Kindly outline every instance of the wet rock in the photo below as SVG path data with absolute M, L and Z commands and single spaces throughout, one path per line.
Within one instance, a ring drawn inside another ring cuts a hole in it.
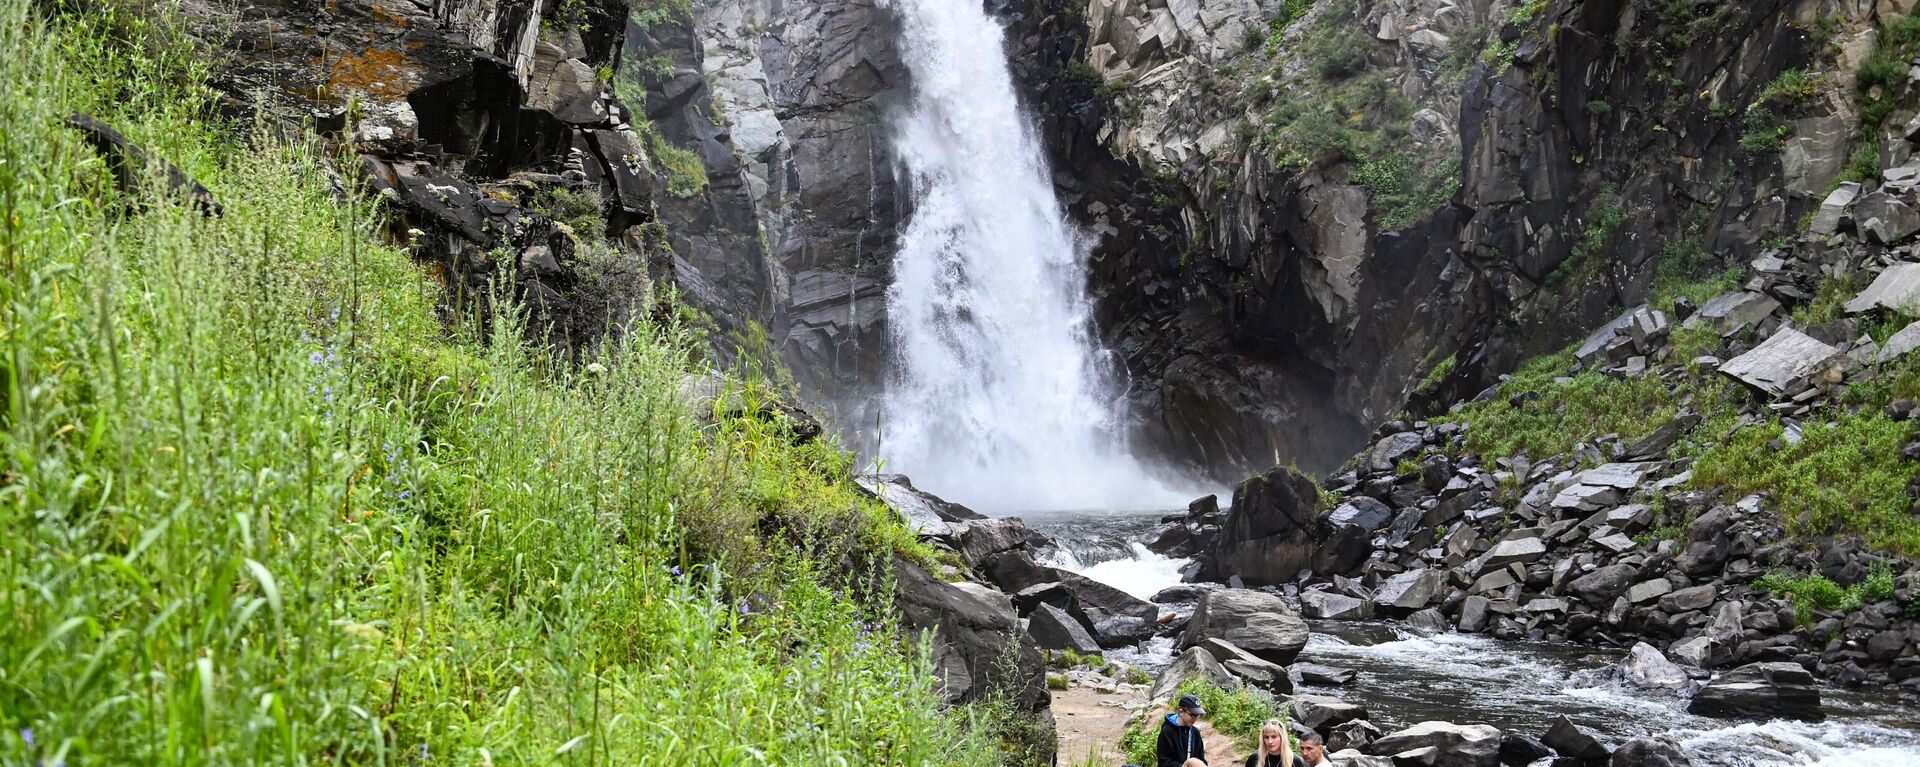
M 1028 632 L 1040 648 L 1054 650 L 1069 650 L 1089 654 L 1098 654 L 1102 649 L 1085 627 L 1063 610 L 1048 604 L 1041 604 L 1032 613 L 1028 626 Z
M 1301 695 L 1294 698 L 1294 718 L 1308 728 L 1325 735 L 1330 734 L 1333 728 L 1351 721 L 1367 719 L 1369 714 L 1364 706 L 1348 703 L 1333 697 L 1321 695 Z
M 1364 749 L 1382 735 L 1381 730 L 1365 719 L 1356 719 L 1332 727 L 1325 735 L 1326 745 L 1329 751 L 1339 750 L 1345 752 L 1345 756 L 1336 754 L 1336 764 L 1347 765 L 1360 765 L 1375 764 L 1380 758 L 1360 755 L 1358 751 L 1350 751 L 1346 749 Z
M 1370 532 L 1365 528 L 1355 525 L 1332 525 L 1326 536 L 1314 550 L 1309 561 L 1313 572 L 1324 575 L 1334 575 L 1351 573 L 1358 569 L 1374 551 Z
M 1433 603 L 1439 596 L 1445 584 L 1445 576 L 1441 572 L 1423 568 L 1398 574 L 1381 585 L 1372 602 L 1378 607 L 1405 611 L 1414 611 L 1422 609 Z
M 1181 642 L 1182 649 L 1198 646 L 1210 639 L 1222 639 L 1270 662 L 1283 665 L 1293 662 L 1307 642 L 1309 634 L 1306 624 L 1284 600 L 1277 596 L 1259 591 L 1239 589 L 1224 589 L 1208 593 L 1200 600 Z
M 1296 663 L 1290 668 L 1298 674 L 1303 682 L 1311 684 L 1340 686 L 1352 683 L 1357 677 L 1357 672 L 1353 669 L 1309 663 Z
M 1687 685 L 1689 678 L 1684 669 L 1668 660 L 1659 650 L 1643 642 L 1637 642 L 1629 651 L 1628 656 L 1620 664 L 1625 679 L 1631 685 L 1648 688 L 1679 688 Z
M 947 501 L 932 494 L 917 490 L 906 476 L 897 474 L 865 474 L 855 478 L 855 485 L 868 495 L 880 501 L 898 513 L 916 533 L 924 536 L 945 537 L 958 535 L 953 526 L 988 520 L 984 516 L 962 505 Z
M 1843 352 L 1791 328 L 1782 328 L 1756 348 L 1721 365 L 1719 372 L 1771 398 L 1777 399 L 1798 393 L 1811 385 L 1813 377 L 1827 370 Z
M 1342 620 L 1364 620 L 1372 617 L 1373 609 L 1371 602 L 1344 595 L 1317 590 L 1308 590 L 1302 592 L 1300 597 L 1303 611 L 1307 617 L 1319 619 Z
M 1150 601 L 1156 604 L 1185 603 L 1197 602 L 1200 598 L 1217 587 L 1212 584 L 1179 584 L 1167 588 L 1155 593 Z
M 1115 649 L 1133 646 L 1152 638 L 1155 632 L 1154 623 L 1136 616 L 1122 615 L 1102 618 L 1092 626 L 1092 636 L 1102 648 Z
M 1525 735 L 1514 733 L 1505 733 L 1502 738 L 1499 753 L 1501 763 L 1510 767 L 1531 765 L 1543 759 L 1549 759 L 1554 756 L 1554 752 L 1539 740 Z
M 1691 763 L 1679 743 L 1667 735 L 1649 735 L 1631 738 L 1614 751 L 1608 767 L 1691 767 Z
M 1668 650 L 1674 660 L 1696 668 L 1708 669 L 1718 665 L 1716 661 L 1719 653 L 1712 639 L 1704 636 L 1685 639 L 1674 643 Z
M 1586 765 L 1603 765 L 1611 758 L 1611 750 L 1603 744 L 1589 731 L 1575 724 L 1568 717 L 1561 715 L 1542 738 L 1543 743 L 1563 756 L 1570 757 Z
M 1027 526 L 1025 522 L 1016 517 L 986 518 L 949 523 L 958 536 L 961 558 L 971 566 L 977 567 L 995 555 L 1016 550 L 1032 550 L 1046 544 L 1046 539 Z M 929 494 L 922 493 L 907 486 L 889 485 L 884 489 L 888 496 L 904 500 L 911 494 L 918 501 L 933 497 Z
M 1464 633 L 1478 633 L 1485 630 L 1488 624 L 1490 600 L 1482 596 L 1474 595 L 1465 598 L 1462 603 L 1459 619 L 1457 625 L 1458 630 Z
M 1394 767 L 1437 767 L 1441 753 L 1438 747 L 1428 746 L 1391 754 L 1391 759 Z
M 1446 722 L 1428 721 L 1384 736 L 1368 746 L 1367 752 L 1378 755 L 1394 755 L 1422 748 L 1434 748 L 1439 752 L 1435 767 L 1494 767 L 1498 765 L 1502 734 L 1500 730 L 1486 725 L 1458 725 Z
M 1820 692 L 1813 676 L 1798 664 L 1787 662 L 1766 662 L 1742 666 L 1713 679 L 1695 695 L 1687 708 L 1690 713 L 1719 718 L 1771 719 L 1784 718 L 1818 722 L 1825 719 Z
M 1150 700 L 1161 701 L 1169 699 L 1187 679 L 1199 678 L 1223 689 L 1238 689 L 1241 683 L 1239 679 L 1232 674 L 1207 651 L 1198 647 L 1189 647 L 1157 677 L 1150 694 Z

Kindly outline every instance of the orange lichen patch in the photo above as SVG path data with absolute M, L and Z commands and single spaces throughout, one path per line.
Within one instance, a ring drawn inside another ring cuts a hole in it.
M 328 73 L 327 86 L 332 92 L 359 91 L 376 97 L 402 98 L 412 90 L 416 76 L 414 63 L 401 50 L 374 48 L 363 52 L 346 54 L 317 63 L 325 66 Z
M 404 17 L 390 11 L 378 3 L 369 5 L 369 13 L 376 22 L 387 24 L 406 25 L 409 21 Z

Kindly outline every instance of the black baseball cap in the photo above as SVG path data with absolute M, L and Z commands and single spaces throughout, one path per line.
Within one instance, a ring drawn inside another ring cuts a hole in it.
M 1179 700 L 1179 708 L 1188 712 L 1195 716 L 1205 716 L 1206 712 L 1198 697 L 1191 694 L 1187 694 L 1182 696 Z

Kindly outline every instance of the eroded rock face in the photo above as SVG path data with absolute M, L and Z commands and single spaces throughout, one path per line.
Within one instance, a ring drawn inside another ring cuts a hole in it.
M 729 331 L 763 336 L 766 349 L 745 349 L 750 354 L 770 352 L 793 373 L 804 397 L 838 425 L 865 423 L 863 403 L 884 374 L 886 296 L 896 231 L 903 215 L 886 112 L 908 94 L 907 72 L 898 55 L 896 20 L 872 0 L 772 3 L 755 0 L 696 0 L 691 19 L 675 19 L 630 31 L 629 62 L 670 61 L 673 74 L 648 78 L 646 113 L 667 136 L 698 148 L 712 186 L 699 196 L 662 201 L 662 216 L 673 244 L 684 289 Z
M 958 703 L 975 701 L 990 695 L 1003 695 L 1021 712 L 1040 717 L 1050 730 L 1053 720 L 1045 678 L 1045 664 L 1033 640 L 1022 630 L 1011 600 L 1006 595 L 975 584 L 944 584 L 911 563 L 895 562 L 896 602 L 902 618 L 902 629 L 912 634 L 931 633 L 934 649 L 933 666 L 947 700 Z

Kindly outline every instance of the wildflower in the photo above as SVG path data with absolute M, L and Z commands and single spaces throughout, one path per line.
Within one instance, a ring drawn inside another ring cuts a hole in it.
M 405 500 L 409 498 L 411 494 L 411 490 L 402 490 L 398 495 L 398 500 Z
M 35 737 L 33 729 L 29 727 L 21 729 L 19 733 L 27 748 L 31 749 L 35 747 L 36 743 Z
M 585 369 L 588 373 L 595 375 L 605 375 L 608 371 L 606 366 L 598 362 L 588 363 Z
M 683 575 L 681 568 L 677 566 L 673 566 L 670 570 L 671 575 L 677 578 Z
M 310 364 L 318 365 L 323 363 L 325 360 L 325 355 L 320 351 L 317 350 L 310 353 L 309 358 Z
M 428 744 L 423 742 L 419 745 L 420 759 L 423 762 L 428 760 L 430 755 L 429 752 L 429 748 Z

